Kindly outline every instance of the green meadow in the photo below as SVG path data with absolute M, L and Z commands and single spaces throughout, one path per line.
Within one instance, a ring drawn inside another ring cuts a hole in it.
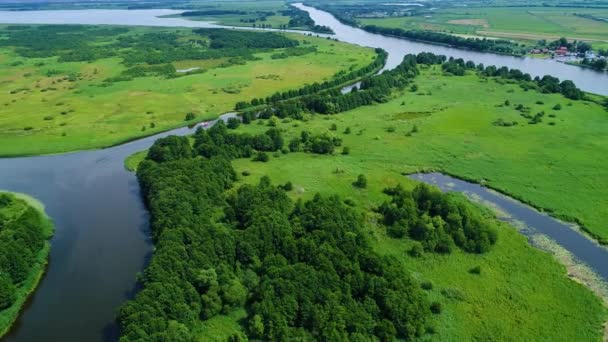
M 242 13 L 213 14 L 189 17 L 173 16 L 191 20 L 215 22 L 215 23 L 226 26 L 245 27 L 251 27 L 254 23 L 256 26 L 261 24 L 268 25 L 273 28 L 279 28 L 288 24 L 291 18 L 285 15 L 280 12 L 286 10 L 290 7 L 282 0 L 265 0 L 261 1 L 221 1 L 205 2 L 204 6 L 195 6 L 194 10 L 203 10 L 237 11 Z M 261 16 L 261 12 L 273 12 L 273 15 Z
M 373 50 L 319 38 L 288 34 L 289 38 L 299 41 L 301 45 L 317 47 L 316 52 L 280 59 L 270 57 L 281 49 L 254 53 L 255 59 L 237 63 L 228 57 L 213 59 L 176 61 L 172 63 L 175 69 L 199 68 L 202 72 L 174 78 L 150 75 L 119 82 L 104 82 L 104 80 L 121 75 L 127 68 L 120 58 L 113 57 L 81 62 L 59 62 L 57 57 L 39 58 L 24 58 L 8 47 L 3 47 L 0 56 L 0 156 L 43 154 L 104 147 L 185 125 L 189 122 L 213 118 L 233 109 L 235 103 L 257 97 L 266 97 L 278 91 L 298 88 L 306 84 L 327 80 L 340 71 L 347 71 L 369 65 L 375 56 Z M 129 35 L 160 31 L 159 29 L 131 28 Z M 179 29 L 178 33 L 186 39 L 194 39 L 189 30 Z M 102 46 L 113 42 L 101 40 L 94 43 Z M 193 113 L 189 120 L 185 123 L 186 113 Z
M 389 102 L 330 116 L 313 115 L 305 121 L 273 120 L 286 136 L 286 141 L 306 130 L 316 134 L 324 132 L 341 138 L 351 153 L 343 156 L 339 147 L 333 155 L 320 155 L 305 153 L 275 153 L 266 164 L 241 158 L 233 163 L 243 183 L 255 184 L 265 174 L 276 184 L 293 183 L 292 198 L 310 199 L 315 193 L 334 194 L 351 199 L 368 218 L 368 224 L 377 252 L 402 258 L 420 281 L 431 282 L 430 299 L 442 301 L 443 310 L 437 319 L 435 339 L 440 340 L 602 340 L 602 324 L 606 319 L 606 308 L 591 291 L 568 277 L 566 269 L 549 254 L 530 246 L 527 240 L 513 227 L 502 225 L 496 247 L 482 256 L 457 252 L 447 256 L 429 254 L 415 258 L 408 254 L 412 240 L 390 238 L 371 210 L 388 198 L 381 190 L 400 183 L 407 188 L 416 185 L 403 174 L 424 170 L 436 170 L 485 183 L 539 207 L 551 209 L 553 215 L 580 220 L 592 234 L 602 239 L 608 238 L 608 231 L 603 223 L 607 201 L 605 169 L 607 162 L 602 156 L 608 152 L 608 140 L 604 133 L 608 127 L 608 113 L 594 102 L 570 101 L 558 95 L 524 91 L 517 85 L 471 75 L 460 77 L 446 76 L 436 67 L 430 67 L 417 78 L 418 91 L 398 93 Z M 518 103 L 548 113 L 543 122 L 530 125 L 514 108 Z M 240 125 L 239 131 L 254 133 L 266 131 L 269 121 L 260 120 L 250 125 Z M 369 183 L 365 190 L 352 185 L 359 174 L 365 174 Z M 517 126 L 505 127 L 492 124 L 499 119 L 518 122 Z M 468 272 L 477 265 L 482 269 L 480 275 Z M 223 317 L 222 326 L 229 327 L 229 319 Z M 561 111 L 551 109 L 557 104 L 563 105 Z
M 561 37 L 565 37 L 571 40 L 583 40 L 592 43 L 594 48 L 608 48 L 608 22 L 602 22 L 579 16 L 576 14 L 588 14 L 601 17 L 608 17 L 608 9 L 569 8 L 565 7 L 554 8 L 542 7 L 463 7 L 461 8 L 441 8 L 435 11 L 423 15 L 407 17 L 373 18 L 360 18 L 361 23 L 390 27 L 397 27 L 405 29 L 421 29 L 437 31 L 450 32 L 457 34 L 503 38 L 533 43 L 541 39 L 554 40 Z
M 276 181 L 287 181 L 289 176 L 303 195 L 321 190 L 343 193 L 352 191 L 349 185 L 338 180 L 353 179 L 360 173 L 366 174 L 371 186 L 378 190 L 403 180 L 402 174 L 425 170 L 437 170 L 463 178 L 481 182 L 561 218 L 580 222 L 588 232 L 600 240 L 608 241 L 608 229 L 605 224 L 605 210 L 608 206 L 607 167 L 608 139 L 605 134 L 608 127 L 608 112 L 598 104 L 588 101 L 572 101 L 556 94 L 546 94 L 522 90 L 519 85 L 499 80 L 481 78 L 471 74 L 462 77 L 444 76 L 438 68 L 434 67 L 424 71 L 415 81 L 419 88 L 416 94 L 408 90 L 397 94 L 387 103 L 365 107 L 332 116 L 311 116 L 309 121 L 279 122 L 279 126 L 289 136 L 298 135 L 304 129 L 314 133 L 327 132 L 343 139 L 343 145 L 350 148 L 351 154 L 330 157 L 306 154 L 286 155 L 278 158 L 289 158 L 291 162 L 254 163 L 244 160 L 237 164 L 243 170 L 248 169 L 255 177 L 268 173 L 281 178 Z M 514 108 L 520 104 L 530 108 L 530 113 L 545 112 L 542 123 L 531 124 Z M 245 131 L 258 131 L 266 129 L 263 125 L 241 125 Z M 517 122 L 517 126 L 505 127 L 493 124 L 500 119 L 505 122 Z M 376 202 L 379 198 L 372 196 L 364 200 L 367 207 Z M 351 129 L 351 134 L 343 134 L 347 126 Z M 333 123 L 338 127 L 335 131 L 329 131 Z M 562 106 L 560 110 L 553 109 L 558 104 Z M 415 126 L 418 132 L 411 133 Z

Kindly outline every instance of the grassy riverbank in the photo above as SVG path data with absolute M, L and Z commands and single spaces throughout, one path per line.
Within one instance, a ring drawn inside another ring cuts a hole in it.
M 81 33 L 58 33 L 58 37 L 68 34 L 93 40 L 90 49 L 97 52 L 96 47 L 117 43 L 120 38 L 132 45 L 126 48 L 111 48 L 118 55 L 79 62 L 59 61 L 58 57 L 33 58 L 20 56 L 11 46 L 1 47 L 3 53 L 0 57 L 0 141 L 0 155 L 7 156 L 43 154 L 104 147 L 184 125 L 188 114 L 189 122 L 213 118 L 232 109 L 237 102 L 270 95 L 276 92 L 300 87 L 306 84 L 328 80 L 338 72 L 361 68 L 371 63 L 375 55 L 373 50 L 329 40 L 292 34 L 285 35 L 305 47 L 315 47 L 317 51 L 299 55 L 290 55 L 286 58 L 273 58 L 273 54 L 285 49 L 243 49 L 250 56 L 230 57 L 235 50 L 212 49 L 217 58 L 195 60 L 189 59 L 173 60 L 168 68 L 182 69 L 199 68 L 194 74 L 183 76 L 178 73 L 171 77 L 148 73 L 125 79 L 125 72 L 133 74 L 137 70 L 132 66 L 126 66 L 123 59 L 145 48 L 146 38 L 153 34 L 177 34 L 178 48 L 189 49 L 187 41 L 199 42 L 201 53 L 207 53 L 208 38 L 186 29 L 114 28 L 106 30 L 92 28 Z M 137 63 L 136 67 L 151 68 L 147 63 Z M 6 35 L 8 31 L 5 26 L 0 33 Z M 135 37 L 132 44 L 129 37 Z M 163 59 L 162 50 L 158 53 Z
M 342 146 L 350 149 L 344 156 L 340 146 L 332 156 L 306 153 L 273 153 L 267 163 L 238 158 L 233 163 L 242 183 L 257 184 L 261 176 L 269 176 L 274 184 L 293 183 L 288 195 L 294 199 L 311 199 L 315 193 L 338 194 L 366 216 L 366 229 L 372 237 L 374 249 L 379 253 L 399 258 L 421 283 L 427 283 L 429 299 L 441 302 L 442 314 L 435 319 L 432 329 L 435 333 L 427 337 L 434 340 L 602 340 L 602 326 L 607 317 L 605 305 L 592 291 L 579 283 L 592 279 L 591 290 L 605 296 L 604 285 L 576 270 L 577 266 L 554 257 L 556 251 L 543 245 L 551 254 L 532 247 L 515 228 L 501 224 L 496 245 L 487 253 L 479 255 L 456 251 L 449 255 L 426 253 L 417 258 L 409 253 L 415 243 L 407 238 L 396 239 L 389 236 L 373 209 L 388 198 L 381 190 L 400 184 L 410 190 L 416 183 L 403 175 L 414 171 L 436 169 L 465 178 L 477 180 L 526 200 L 534 205 L 556 208 L 554 214 L 578 218 L 601 234 L 602 208 L 606 208 L 602 172 L 606 166 L 601 156 L 605 153 L 606 139 L 602 133 L 608 124 L 605 110 L 593 102 L 565 100 L 562 96 L 522 90 L 519 85 L 502 80 L 484 79 L 472 74 L 460 77 L 444 75 L 438 67 L 427 68 L 416 78 L 417 90 L 398 93 L 386 103 L 329 116 L 315 115 L 304 121 L 288 120 L 271 120 L 283 133 L 286 143 L 305 129 L 313 134 L 326 133 L 343 140 Z M 227 336 L 240 333 L 239 319 L 243 317 L 242 311 L 215 317 L 200 327 L 202 337 L 207 332 Z M 545 111 L 544 121 L 530 125 L 515 108 L 518 103 L 530 108 L 531 112 Z M 241 125 L 237 132 L 259 133 L 268 130 L 268 120 L 259 120 L 250 125 Z M 367 186 L 364 190 L 352 185 L 360 173 L 367 177 Z M 493 124 L 499 120 L 519 123 L 509 127 Z
M 49 241 L 53 234 L 53 225 L 51 220 L 44 213 L 44 206 L 38 201 L 26 195 L 0 192 L 0 195 L 7 195 L 15 199 L 9 206 L 0 206 L 0 214 L 3 220 L 3 224 L 9 224 L 12 222 L 19 221 L 21 216 L 25 214 L 29 208 L 35 209 L 38 214 L 39 224 L 46 239 L 42 247 L 34 257 L 34 261 L 28 272 L 27 276 L 17 287 L 15 293 L 15 299 L 12 305 L 0 311 L 0 337 L 7 333 L 18 318 L 21 311 L 29 298 L 35 291 L 45 272 L 46 267 L 50 251 L 50 243 Z M 0 237 L 3 231 L 0 228 Z
M 385 104 L 364 107 L 334 116 L 316 116 L 307 122 L 278 123 L 280 127 L 294 137 L 305 129 L 314 132 L 328 132 L 340 137 L 351 150 L 351 154 L 341 158 L 330 159 L 304 155 L 302 161 L 282 164 L 273 172 L 294 175 L 305 181 L 307 192 L 311 182 L 319 182 L 317 173 L 308 173 L 303 165 L 322 168 L 329 180 L 355 176 L 362 172 L 381 188 L 401 177 L 401 173 L 423 170 L 440 170 L 462 178 L 479 181 L 483 180 L 487 185 L 535 206 L 550 211 L 552 215 L 581 223 L 588 231 L 599 239 L 608 239 L 608 230 L 604 224 L 608 195 L 604 170 L 608 167 L 606 160 L 602 156 L 608 153 L 608 141 L 604 133 L 608 127 L 608 113 L 600 106 L 592 102 L 568 100 L 557 94 L 545 94 L 523 90 L 517 85 L 471 75 L 460 77 L 443 76 L 440 70 L 434 68 L 426 71 L 414 81 L 420 87 L 416 93 L 406 91 L 396 95 Z M 515 107 L 520 104 L 529 108 L 530 113 L 545 112 L 542 123 L 530 124 Z M 516 126 L 506 127 L 495 124 L 500 118 L 504 122 L 518 122 Z M 257 125 L 244 126 L 246 131 L 257 131 L 265 128 Z M 331 174 L 336 168 L 343 169 L 343 174 Z M 252 164 L 253 171 L 266 165 Z M 340 186 L 328 185 L 338 191 L 345 190 Z M 328 131 L 333 123 L 337 126 L 336 131 Z M 342 134 L 348 126 L 352 134 Z M 411 133 L 415 125 L 418 132 Z
M 293 183 L 292 198 L 310 199 L 315 193 L 334 194 L 351 199 L 362 212 L 369 212 L 387 198 L 381 190 L 399 183 L 411 188 L 414 183 L 402 174 L 427 169 L 442 170 L 468 179 L 483 180 L 489 185 L 521 198 L 539 207 L 553 208 L 554 215 L 579 218 L 590 231 L 603 237 L 608 236 L 602 224 L 607 195 L 602 170 L 608 166 L 601 157 L 608 145 L 603 134 L 608 125 L 608 115 L 603 108 L 591 102 L 567 100 L 558 95 L 523 91 L 518 85 L 482 79 L 475 75 L 461 77 L 445 76 L 434 67 L 424 71 L 415 81 L 419 91 L 396 94 L 389 102 L 331 116 L 313 116 L 306 122 L 285 120 L 276 126 L 284 131 L 287 141 L 304 130 L 318 134 L 324 132 L 340 138 L 350 150 L 349 155 L 340 155 L 340 148 L 331 156 L 302 153 L 274 154 L 266 164 L 242 158 L 233 162 L 244 183 L 256 183 L 261 176 L 269 175 L 275 184 Z M 444 312 L 436 323 L 437 339 L 552 340 L 600 340 L 606 312 L 600 300 L 580 284 L 568 278 L 565 266 L 561 265 L 549 254 L 529 246 L 527 240 L 511 227 L 502 226 L 496 248 L 482 256 L 459 253 L 445 256 L 429 254 L 417 259 L 408 255 L 412 241 L 389 238 L 374 215 L 368 214 L 369 229 L 377 252 L 403 259 L 413 270 L 419 280 L 433 282 L 430 297 L 445 301 Z M 544 122 L 531 125 L 513 108 L 519 103 L 532 107 L 532 113 L 544 110 L 546 114 Z M 368 189 L 358 189 L 351 184 L 359 174 L 367 175 Z M 266 125 L 241 125 L 239 130 L 252 133 L 267 130 Z M 518 126 L 505 127 L 492 124 L 501 118 L 505 121 L 518 121 Z M 469 269 L 481 266 L 481 275 L 470 274 Z M 551 109 L 559 102 L 561 110 Z
M 546 7 L 465 7 L 461 8 L 445 7 L 423 15 L 383 18 L 359 18 L 363 24 L 367 24 L 407 29 L 419 29 L 494 38 L 507 39 L 533 44 L 542 39 L 550 41 L 563 37 L 573 40 L 582 40 L 591 43 L 593 47 L 605 49 L 608 45 L 608 40 L 606 34 L 608 25 L 604 22 L 598 21 L 582 16 L 591 14 L 597 16 L 608 15 L 608 9 L 589 9 L 577 7 L 565 7 L 552 8 Z

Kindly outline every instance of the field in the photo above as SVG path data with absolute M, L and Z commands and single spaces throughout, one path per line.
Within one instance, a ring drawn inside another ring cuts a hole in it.
M 316 116 L 308 122 L 293 122 L 279 124 L 292 136 L 305 129 L 314 132 L 328 131 L 333 122 L 338 126 L 335 132 L 352 151 L 351 155 L 330 158 L 311 155 L 302 155 L 289 163 L 268 164 L 275 174 L 295 177 L 306 194 L 322 188 L 340 193 L 350 188 L 337 180 L 354 179 L 358 173 L 367 174 L 371 185 L 381 189 L 403 178 L 400 174 L 424 170 L 440 170 L 461 177 L 479 181 L 483 180 L 490 186 L 558 216 L 582 222 L 586 229 L 601 240 L 608 240 L 608 230 L 604 224 L 608 197 L 606 190 L 606 173 L 607 161 L 602 156 L 608 153 L 608 140 L 603 132 L 608 128 L 608 113 L 599 105 L 586 101 L 570 101 L 558 95 L 523 91 L 517 84 L 500 84 L 493 80 L 481 79 L 475 75 L 460 77 L 445 77 L 437 69 L 426 70 L 415 82 L 419 87 L 418 93 L 404 92 L 385 104 L 365 107 L 333 116 Z M 546 113 L 542 123 L 531 125 L 514 107 L 519 104 L 530 107 L 533 114 L 542 111 Z M 504 127 L 492 124 L 499 119 L 518 122 L 518 126 Z M 251 166 L 253 176 L 259 166 L 265 168 L 266 164 L 243 162 L 242 167 Z M 262 130 L 263 126 L 249 125 L 246 130 Z M 350 135 L 342 134 L 347 126 L 353 131 Z M 308 173 L 308 168 L 317 168 L 320 172 Z M 552 109 L 557 104 L 562 105 L 561 111 Z M 415 125 L 420 132 L 410 134 Z M 327 183 L 319 176 L 326 175 Z M 339 168 L 343 173 L 332 173 Z M 510 106 L 503 105 L 509 99 Z
M 50 244 L 47 240 L 41 249 L 35 257 L 35 261 L 24 281 L 20 283 L 16 290 L 14 303 L 9 307 L 0 311 L 0 337 L 7 333 L 16 320 L 23 306 L 26 302 L 28 298 L 36 289 L 44 274 L 50 251 Z M 44 205 L 35 199 L 23 194 L 13 193 L 8 194 L 19 199 L 9 206 L 0 208 L 0 216 L 4 219 L 11 216 L 13 220 L 18 220 L 19 214 L 25 212 L 28 206 L 34 208 L 40 213 L 44 213 Z M 53 233 L 53 225 L 50 219 L 45 216 L 42 220 L 43 231 L 47 238 L 51 237 Z M 3 225 L 7 222 L 3 221 Z
M 601 17 L 608 17 L 608 10 L 604 9 L 527 7 L 487 7 L 483 8 L 464 7 L 460 8 L 441 8 L 435 11 L 410 17 L 370 18 L 358 18 L 364 24 L 371 24 L 390 27 L 399 27 L 405 29 L 421 29 L 479 36 L 510 39 L 530 43 L 543 39 L 550 41 L 563 37 L 573 40 L 583 40 L 592 43 L 593 47 L 604 49 L 608 47 L 608 22 L 602 22 L 579 16 L 575 14 L 590 14 Z
M 0 57 L 0 155 L 5 156 L 40 154 L 104 147 L 183 125 L 187 113 L 195 113 L 191 121 L 213 118 L 233 109 L 235 102 L 272 95 L 276 91 L 297 88 L 305 84 L 329 79 L 338 72 L 369 65 L 375 56 L 373 50 L 328 40 L 289 34 L 289 37 L 309 46 L 317 46 L 315 53 L 281 59 L 271 59 L 272 51 L 254 53 L 255 59 L 235 62 L 230 58 L 173 61 L 175 69 L 201 68 L 204 72 L 173 78 L 158 76 L 137 77 L 124 82 L 103 82 L 107 79 L 118 76 L 127 69 L 120 58 L 113 57 L 81 62 L 59 62 L 57 57 L 41 58 L 27 58 L 19 56 L 13 49 L 4 48 Z M 154 29 L 136 28 L 128 32 L 133 35 L 160 31 Z M 177 30 L 186 39 L 192 38 L 189 30 Z M 96 42 L 99 46 L 112 43 L 110 39 Z
M 485 180 L 489 186 L 503 190 L 539 207 L 553 208 L 555 215 L 573 217 L 582 221 L 591 232 L 604 239 L 608 237 L 604 222 L 607 202 L 605 169 L 607 165 L 602 156 L 607 152 L 608 142 L 602 133 L 608 124 L 608 114 L 599 106 L 585 101 L 569 101 L 560 96 L 523 91 L 516 84 L 500 84 L 493 80 L 481 80 L 475 75 L 448 78 L 432 67 L 417 78 L 418 92 L 398 94 L 386 104 L 365 107 L 333 116 L 313 116 L 306 122 L 285 120 L 277 125 L 290 138 L 307 129 L 315 134 L 325 132 L 340 137 L 350 149 L 350 155 L 340 155 L 340 149 L 332 156 L 301 153 L 275 154 L 267 164 L 239 158 L 234 164 L 239 174 L 247 170 L 248 176 L 241 176 L 242 182 L 256 183 L 262 175 L 269 175 L 275 184 L 293 182 L 292 197 L 308 199 L 318 192 L 352 199 L 366 213 L 387 198 L 380 190 L 399 183 L 409 187 L 414 183 L 401 174 L 422 170 L 436 169 L 470 179 Z M 408 241 L 389 238 L 381 227 L 376 226 L 377 217 L 370 215 L 369 220 L 377 251 L 405 259 L 420 280 L 433 282 L 434 287 L 430 295 L 434 298 L 446 297 L 444 293 L 457 293 L 456 299 L 447 300 L 445 310 L 436 327 L 439 339 L 550 340 L 599 340 L 605 312 L 591 293 L 575 282 L 567 279 L 566 270 L 547 254 L 529 246 L 525 238 L 511 227 L 502 227 L 496 248 L 482 257 L 458 253 L 448 256 L 427 255 L 419 259 L 407 256 Z M 556 116 L 536 125 L 527 124 L 512 107 L 519 103 L 532 107 L 533 112 L 543 110 Z M 364 191 L 351 186 L 358 174 L 366 174 L 369 186 Z M 255 124 L 241 126 L 240 131 L 261 132 L 268 127 Z M 499 118 L 518 122 L 518 126 L 502 127 L 491 124 Z M 483 271 L 480 276 L 470 274 L 467 270 L 479 265 Z M 553 112 L 552 107 L 559 102 L 563 110 Z M 512 106 L 503 105 L 507 98 Z M 478 89 L 474 94 L 465 89 Z M 338 130 L 329 130 L 333 123 Z M 351 134 L 343 133 L 348 126 Z M 411 133 L 415 125 L 418 132 Z
M 268 0 L 266 1 L 226 1 L 206 2 L 203 4 L 194 5 L 194 10 L 237 11 L 242 13 L 212 14 L 190 17 L 182 17 L 186 19 L 215 22 L 226 26 L 247 27 L 251 27 L 254 23 L 257 26 L 264 25 L 273 28 L 281 28 L 289 23 L 290 17 L 279 13 L 289 8 L 284 1 Z M 264 12 L 272 12 L 275 14 L 267 16 L 261 14 Z

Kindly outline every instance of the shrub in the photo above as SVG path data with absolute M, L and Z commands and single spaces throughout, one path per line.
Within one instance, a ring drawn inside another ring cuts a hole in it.
M 334 122 L 330 127 L 329 129 L 332 131 L 336 131 L 337 130 L 337 126 Z
M 349 155 L 350 153 L 350 148 L 346 146 L 344 147 L 343 147 L 342 151 L 342 155 Z
M 227 121 L 227 128 L 232 129 L 237 129 L 240 125 L 241 121 L 237 118 L 232 117 L 234 118 L 229 118 Z
M 45 116 L 43 119 L 47 121 L 52 120 L 55 118 L 52 116 Z
M 438 302 L 433 302 L 430 307 L 431 312 L 434 314 L 440 314 L 442 310 L 441 304 Z
M 433 289 L 433 285 L 432 282 L 428 281 L 426 281 L 421 283 L 421 288 L 425 290 L 431 290 Z
M 269 160 L 269 155 L 264 152 L 259 152 L 254 156 L 253 161 L 262 162 L 268 162 Z
M 561 110 L 562 108 L 561 104 L 556 104 L 553 108 L 553 110 Z
M 245 170 L 240 173 L 244 176 L 248 176 L 251 175 L 250 171 L 246 170 Z
M 411 248 L 408 252 L 409 255 L 413 257 L 421 257 L 424 253 L 424 249 L 421 243 L 417 241 L 415 241 Z
M 505 100 L 504 103 L 505 106 L 510 106 L 510 101 L 509 100 Z
M 412 84 L 411 88 L 410 86 L 410 91 L 413 92 L 417 92 L 419 88 L 418 87 L 416 84 Z
M 350 127 L 348 127 L 344 130 L 344 134 L 348 134 L 347 135 L 351 133 L 351 131 Z
M 195 119 L 196 117 L 196 115 L 192 112 L 188 112 L 185 117 L 185 121 L 190 121 Z M 153 112 L 148 112 L 148 114 L 150 114 Z
M 536 104 L 541 105 L 545 104 L 543 103 L 545 102 L 538 100 L 540 101 L 536 101 Z
M 472 268 L 469 271 L 469 273 L 473 274 L 477 274 L 477 275 L 481 274 L 481 268 L 480 266 L 476 266 Z
M 361 174 L 356 178 L 358 179 L 354 182 L 353 183 L 354 186 L 360 188 L 366 188 L 367 186 L 367 180 L 365 175 Z
M 288 182 L 284 184 L 281 188 L 286 191 L 290 191 L 293 190 L 293 185 L 291 181 L 288 181 Z

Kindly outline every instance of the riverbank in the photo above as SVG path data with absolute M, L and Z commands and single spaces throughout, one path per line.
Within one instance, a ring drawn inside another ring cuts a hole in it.
M 34 208 L 40 213 L 42 220 L 43 232 L 47 238 L 42 248 L 36 256 L 34 265 L 31 268 L 27 277 L 16 290 L 14 303 L 9 307 L 0 311 L 0 338 L 8 333 L 19 318 L 20 313 L 24 310 L 30 297 L 33 296 L 37 288 L 45 274 L 51 247 L 50 240 L 54 232 L 53 224 L 51 220 L 44 211 L 44 207 L 41 202 L 29 196 L 22 194 L 0 192 L 0 194 L 9 194 L 25 202 L 30 206 Z
M 5 66 L 0 74 L 0 90 L 7 94 L 1 110 L 3 118 L 0 128 L 0 156 L 10 157 L 60 153 L 113 146 L 199 121 L 206 120 L 233 109 L 236 102 L 267 97 L 278 91 L 284 91 L 327 80 L 341 72 L 348 72 L 368 66 L 375 53 L 371 49 L 302 34 L 259 32 L 260 39 L 274 37 L 287 45 L 298 44 L 315 50 L 303 55 L 292 55 L 279 59 L 272 56 L 289 48 L 268 49 L 252 47 L 239 51 L 239 57 L 230 49 L 201 47 L 185 54 L 186 45 L 177 47 L 182 53 L 181 57 L 160 56 L 166 63 L 158 64 L 155 58 L 149 59 L 137 49 L 126 55 L 117 56 L 114 51 L 100 52 L 91 57 L 81 55 L 70 45 L 61 50 L 46 51 L 46 58 L 31 58 L 22 56 L 17 52 L 19 47 L 4 47 L 5 58 L 0 61 L 0 65 Z M 160 34 L 169 34 L 180 43 L 182 38 L 193 34 L 191 29 L 134 28 L 111 26 L 104 30 L 91 26 L 84 26 L 75 39 L 86 45 L 103 41 L 109 44 L 116 44 L 120 36 L 131 35 L 141 42 Z M 23 26 L 23 31 L 0 28 L 0 32 L 10 32 L 13 45 L 19 45 L 19 36 L 30 34 L 28 30 L 37 30 L 37 26 Z M 178 74 L 173 70 L 196 67 L 206 71 L 186 76 Z M 247 31 L 227 31 L 233 35 L 259 35 Z M 47 40 L 59 39 L 57 33 L 49 29 Z M 33 50 L 44 42 L 33 42 Z M 207 40 L 211 31 L 199 37 Z

